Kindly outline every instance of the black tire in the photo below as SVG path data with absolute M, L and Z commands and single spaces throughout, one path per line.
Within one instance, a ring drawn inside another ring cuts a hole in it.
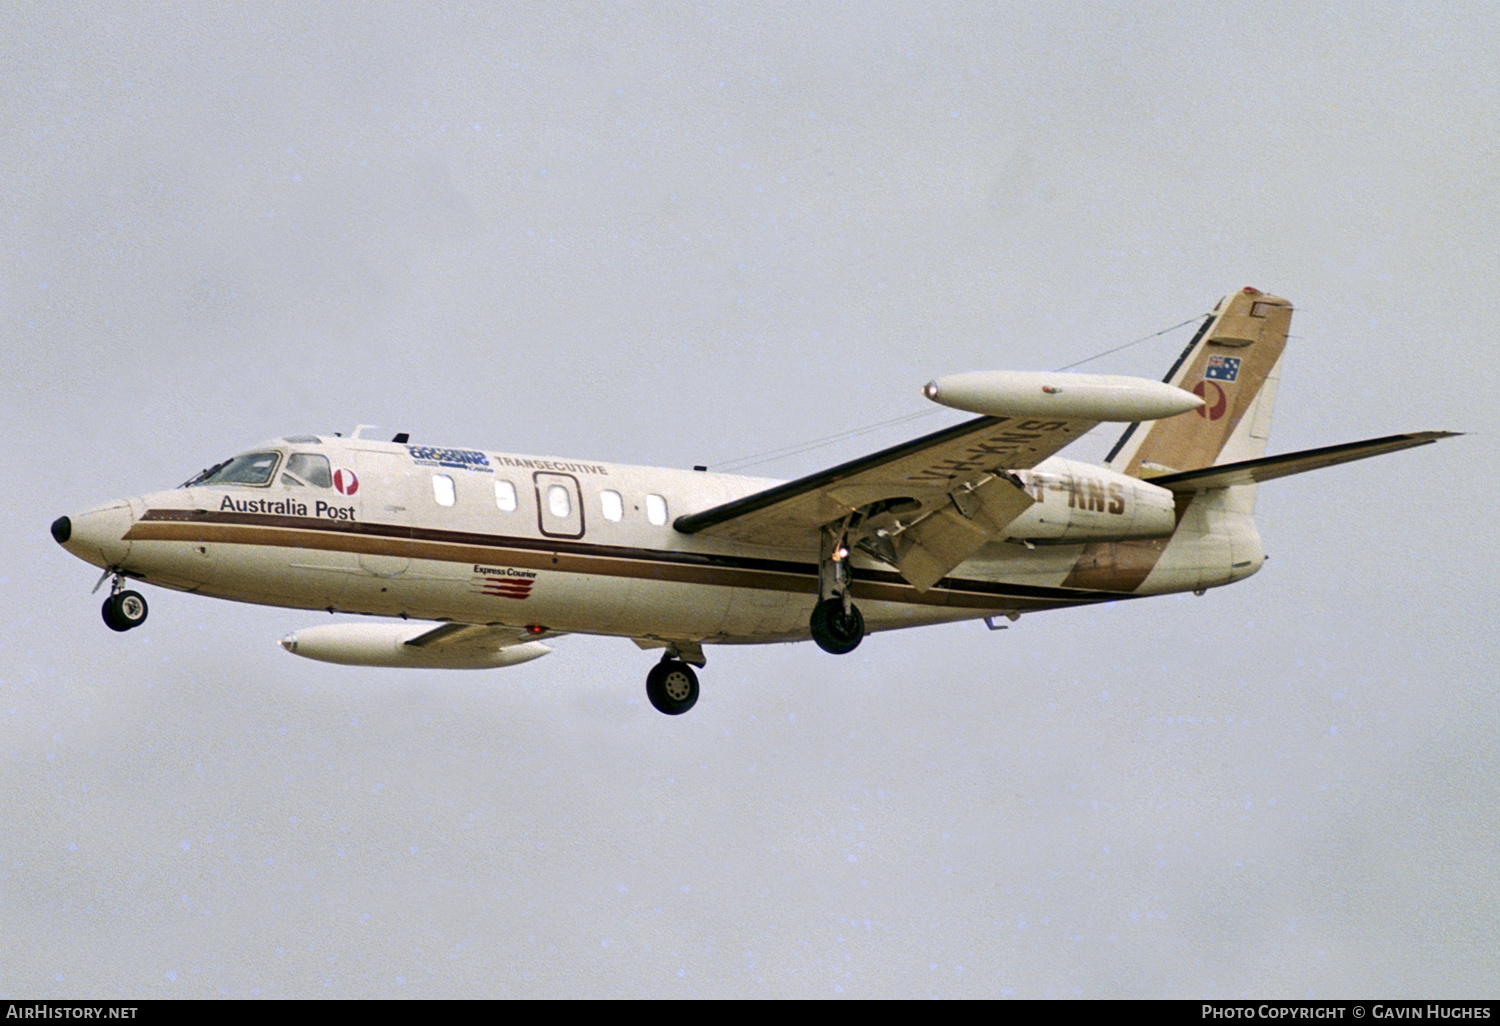
M 148 614 L 148 607 L 145 599 L 140 593 L 133 591 L 125 591 L 109 597 L 103 604 L 102 613 L 105 624 L 111 629 L 118 632 L 131 630 L 145 622 Z
M 809 626 L 812 637 L 821 649 L 831 654 L 846 654 L 858 647 L 865 633 L 865 627 L 862 615 L 855 606 L 850 605 L 846 615 L 841 598 L 831 598 L 819 602 L 815 607 L 811 616 Z
M 665 714 L 674 716 L 683 714 L 694 706 L 699 696 L 699 684 L 696 674 L 689 665 L 679 660 L 668 658 L 656 665 L 648 674 L 646 690 L 648 698 L 654 708 Z

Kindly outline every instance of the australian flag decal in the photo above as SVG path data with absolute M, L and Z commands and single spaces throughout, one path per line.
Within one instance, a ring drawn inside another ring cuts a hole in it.
M 1204 377 L 1209 380 L 1233 382 L 1237 379 L 1241 358 L 1218 355 L 1209 355 Z

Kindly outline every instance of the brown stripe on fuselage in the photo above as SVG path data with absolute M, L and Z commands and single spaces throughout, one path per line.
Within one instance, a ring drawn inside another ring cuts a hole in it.
M 1142 585 L 1157 563 L 1171 539 L 1164 538 L 1092 543 L 1086 545 L 1061 586 L 1081 589 L 1132 592 Z M 1174 497 L 1175 533 L 1195 495 L 1191 493 L 1175 493 Z
M 149 510 L 125 535 L 131 541 L 197 542 L 310 549 L 450 562 L 504 565 L 528 569 L 807 594 L 819 591 L 816 564 L 758 558 L 598 545 L 588 543 L 307 518 L 197 510 Z M 919 592 L 896 573 L 859 569 L 853 584 L 852 596 L 868 600 L 986 610 L 1003 609 L 1047 609 L 1133 597 L 1111 590 L 1084 590 L 947 578 L 926 592 Z
M 1092 543 L 1085 546 L 1070 572 L 1063 582 L 1063 586 L 1094 590 L 1112 589 L 1133 590 L 1142 584 L 1155 566 L 1166 546 L 1167 538 L 1114 542 Z

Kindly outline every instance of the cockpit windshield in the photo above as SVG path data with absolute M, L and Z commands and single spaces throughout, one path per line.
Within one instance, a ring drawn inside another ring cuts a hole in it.
M 291 487 L 310 486 L 321 488 L 331 488 L 333 483 L 329 460 L 325 455 L 308 453 L 293 453 L 288 459 L 282 475 L 282 483 Z
M 239 455 L 205 470 L 181 486 L 190 487 L 204 485 L 265 485 L 271 480 L 281 455 L 273 450 Z

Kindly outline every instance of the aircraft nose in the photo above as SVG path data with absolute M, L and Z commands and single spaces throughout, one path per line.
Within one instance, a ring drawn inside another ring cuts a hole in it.
M 102 568 L 122 566 L 130 550 L 130 542 L 124 538 L 134 520 L 129 503 L 123 501 L 108 504 L 73 516 L 61 516 L 50 526 L 53 538 L 68 551 L 79 558 Z

